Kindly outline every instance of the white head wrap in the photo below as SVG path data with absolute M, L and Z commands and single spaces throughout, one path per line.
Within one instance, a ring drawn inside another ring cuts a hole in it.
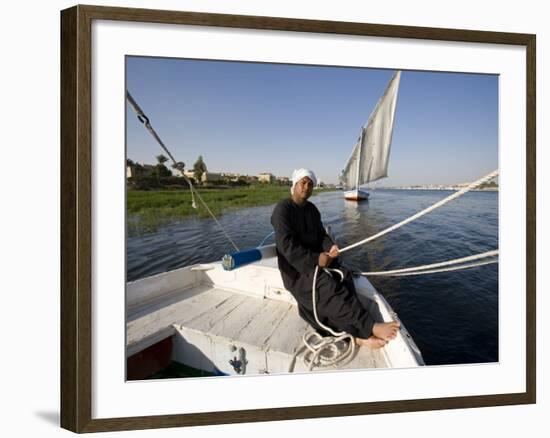
M 303 168 L 299 168 L 301 169 L 294 170 L 292 174 L 292 186 L 290 190 L 292 195 L 293 194 L 296 183 L 306 176 L 310 178 L 312 181 L 314 186 L 316 186 L 317 182 L 316 176 L 315 176 L 314 172 L 308 169 Z

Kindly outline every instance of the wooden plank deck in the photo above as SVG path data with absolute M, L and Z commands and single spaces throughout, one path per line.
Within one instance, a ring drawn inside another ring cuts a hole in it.
M 174 323 L 182 318 L 182 314 L 189 319 L 199 318 L 217 307 L 222 306 L 225 302 L 234 297 L 234 293 L 214 289 L 207 284 L 172 293 L 135 308 L 127 314 L 126 332 L 127 358 L 163 339 L 176 333 Z
M 236 374 L 229 361 L 237 357 L 236 351 L 241 348 L 248 364 L 246 374 L 288 372 L 290 367 L 296 372 L 306 371 L 301 359 L 303 350 L 293 364 L 293 355 L 303 349 L 302 337 L 309 326 L 299 317 L 296 305 L 288 302 L 241 294 L 206 284 L 181 290 L 135 308 L 127 317 L 127 357 L 165 338 L 175 334 L 175 360 L 210 371 Z M 387 367 L 383 353 L 362 347 L 353 361 L 342 368 L 350 369 Z

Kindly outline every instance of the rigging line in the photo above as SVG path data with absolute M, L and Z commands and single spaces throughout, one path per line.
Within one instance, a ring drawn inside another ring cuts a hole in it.
M 269 238 L 274 235 L 275 231 L 272 231 L 266 236 L 264 238 L 257 247 L 262 247 Z
M 201 202 L 211 216 L 220 228 L 226 237 L 230 242 L 237 252 L 238 250 L 239 252 L 239 248 L 227 233 L 221 224 L 214 215 L 209 208 L 206 203 L 200 195 L 199 193 L 194 187 L 190 181 L 186 178 L 187 181 L 190 185 Z
M 498 263 L 498 259 L 493 259 L 495 260 L 482 261 L 475 263 L 467 264 L 456 266 L 452 266 L 447 268 L 428 270 L 417 271 L 411 272 L 390 274 L 383 272 L 375 273 L 377 272 L 370 273 L 369 276 L 404 276 L 419 275 L 435 273 L 447 272 L 471 268 L 490 264 L 494 263 Z M 360 273 L 364 275 L 368 273 Z
M 406 224 L 415 220 L 457 198 L 463 195 L 469 191 L 490 180 L 497 176 L 499 172 L 498 169 L 472 183 L 466 187 L 439 201 L 427 208 L 404 220 L 374 235 L 339 250 L 340 254 L 361 245 L 376 239 Z
M 468 262 L 488 257 L 493 257 L 498 255 L 499 250 L 492 250 L 487 252 L 465 257 L 446 261 L 432 264 L 418 266 L 407 268 L 385 271 L 362 272 L 361 275 L 388 275 L 408 272 L 421 271 L 428 269 L 436 268 Z
M 167 154 L 172 161 L 174 165 L 177 165 L 178 163 L 174 158 L 170 152 L 151 125 L 149 119 L 128 91 L 127 90 L 126 95 L 127 99 L 130 105 L 136 114 L 138 119 L 146 128 L 159 144 L 162 148 Z M 181 170 L 181 171 L 183 175 L 183 171 Z
M 227 233 L 221 224 L 217 219 L 194 186 L 184 173 L 184 162 L 177 162 L 151 125 L 149 119 L 137 103 L 127 89 L 126 94 L 127 100 L 133 110 L 136 114 L 138 119 L 146 128 L 174 163 L 172 167 L 180 171 L 181 174 L 184 179 L 189 185 L 191 191 L 193 207 L 195 205 L 194 198 L 195 194 L 211 216 L 237 252 L 239 248 Z

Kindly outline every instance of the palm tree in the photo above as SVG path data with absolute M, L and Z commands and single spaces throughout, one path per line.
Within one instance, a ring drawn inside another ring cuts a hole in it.
M 170 170 L 163 164 L 168 161 L 168 158 L 162 154 L 161 154 L 157 156 L 156 157 L 158 163 L 156 166 L 156 171 L 157 181 L 160 186 L 160 177 L 170 176 L 171 174 Z
M 202 181 L 202 177 L 203 173 L 207 172 L 207 168 L 205 163 L 204 163 L 202 155 L 200 155 L 194 165 L 193 168 L 195 180 L 199 183 Z
M 158 160 L 159 165 L 163 165 L 167 160 L 168 162 L 168 158 L 162 154 L 156 156 L 157 162 Z

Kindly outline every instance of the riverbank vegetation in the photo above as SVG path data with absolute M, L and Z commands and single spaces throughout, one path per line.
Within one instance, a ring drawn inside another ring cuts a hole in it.
M 194 216 L 200 218 L 210 217 L 206 209 L 199 199 L 195 196 L 196 210 L 192 205 L 191 190 L 179 187 L 174 189 L 148 190 L 127 190 L 127 223 L 129 236 L 154 231 L 160 226 L 188 217 Z M 290 187 L 285 185 L 271 184 L 253 184 L 248 186 L 227 188 L 219 187 L 197 187 L 199 194 L 217 218 L 224 213 L 236 209 L 274 204 L 280 200 L 290 195 L 289 191 Z M 314 194 L 322 191 L 326 191 L 330 189 L 316 189 Z

